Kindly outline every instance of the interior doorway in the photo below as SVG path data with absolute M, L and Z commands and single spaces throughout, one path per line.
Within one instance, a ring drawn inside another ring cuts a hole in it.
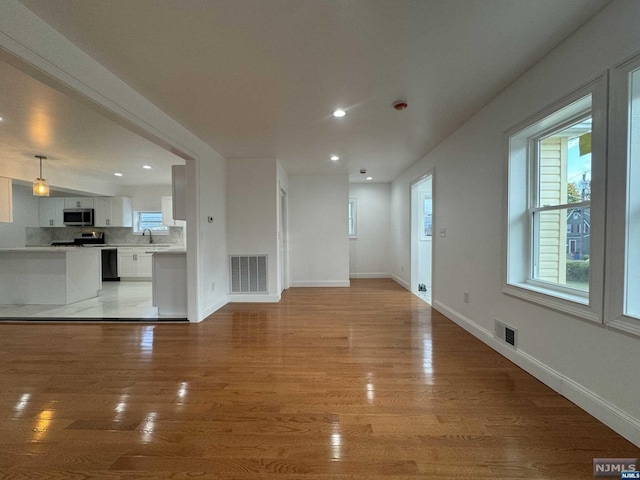
M 432 281 L 433 233 L 433 173 L 431 172 L 411 183 L 411 291 L 428 303 L 432 303 Z
M 279 251 L 279 271 L 280 293 L 289 288 L 288 277 L 288 237 L 287 233 L 288 229 L 287 218 L 287 195 L 285 190 L 281 188 L 280 191 L 280 218 L 278 235 Z

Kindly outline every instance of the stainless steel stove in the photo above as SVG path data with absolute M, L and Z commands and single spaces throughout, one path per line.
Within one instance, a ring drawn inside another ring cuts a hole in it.
M 51 246 L 61 246 L 67 247 L 74 246 L 81 247 L 85 245 L 104 245 L 105 243 L 104 232 L 81 232 L 74 235 L 74 241 L 60 241 L 52 242 Z

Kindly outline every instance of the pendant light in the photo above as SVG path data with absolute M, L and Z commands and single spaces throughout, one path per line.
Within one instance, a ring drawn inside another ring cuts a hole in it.
M 49 197 L 49 186 L 47 181 L 43 178 L 42 171 L 42 160 L 48 157 L 40 155 L 35 155 L 35 157 L 39 159 L 40 163 L 40 174 L 38 178 L 33 182 L 33 196 L 44 196 Z

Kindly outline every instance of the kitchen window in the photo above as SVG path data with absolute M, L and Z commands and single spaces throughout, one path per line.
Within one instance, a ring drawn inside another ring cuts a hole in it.
M 600 321 L 602 316 L 602 304 L 604 241 L 604 195 L 606 132 L 606 79 L 602 77 L 541 112 L 508 132 L 508 213 L 506 278 L 504 292 L 591 320 Z
M 142 234 L 146 229 L 150 230 L 153 234 L 158 234 L 160 235 L 169 233 L 169 228 L 163 224 L 163 217 L 161 211 L 136 211 L 134 214 L 134 233 L 138 234 Z

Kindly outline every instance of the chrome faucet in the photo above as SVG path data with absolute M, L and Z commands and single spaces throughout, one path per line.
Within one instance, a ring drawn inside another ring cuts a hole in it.
M 153 239 L 151 230 L 147 228 L 143 230 L 142 236 L 146 236 L 145 235 L 148 230 L 149 234 L 149 242 L 150 244 L 153 243 Z

